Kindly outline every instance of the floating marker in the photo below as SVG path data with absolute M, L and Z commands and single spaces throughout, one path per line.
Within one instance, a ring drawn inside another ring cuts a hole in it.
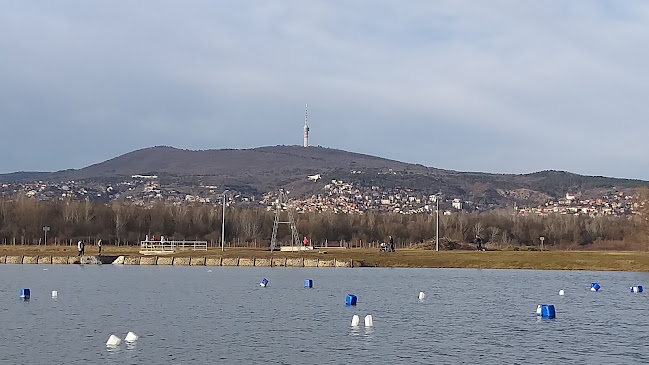
M 564 295 L 564 290 L 562 289 L 563 290 L 559 290 L 559 295 L 562 296 Z
M 372 315 L 367 315 L 365 318 L 365 327 L 373 327 L 373 320 Z
M 591 283 L 591 287 L 590 290 L 593 291 L 597 291 L 602 287 L 597 283 Z
M 259 286 L 264 287 L 266 287 L 268 284 L 268 280 L 265 278 L 263 278 L 259 285 Z
M 546 318 L 550 319 L 555 318 L 555 310 L 554 305 L 549 305 L 541 304 L 537 306 L 537 316 L 539 316 L 542 318 Z
M 125 341 L 129 343 L 135 342 L 140 337 L 136 335 L 136 334 L 132 332 L 128 332 L 128 333 L 125 338 Z
M 30 299 L 30 289 L 21 289 L 20 294 L 20 298 L 23 299 L 27 300 Z
M 213 271 L 211 270 L 207 270 L 208 273 L 211 273 Z
M 357 298 L 356 296 L 352 294 L 348 294 L 346 298 L 346 305 L 349 306 L 355 306 L 357 302 Z
M 58 296 L 58 292 L 54 290 L 53 292 L 52 290 L 51 296 L 52 294 L 52 298 L 57 298 Z
M 426 296 L 424 292 L 419 292 L 419 297 L 418 295 L 419 300 L 424 300 Z
M 313 286 L 313 280 L 309 279 L 305 279 L 304 283 L 304 287 L 307 288 L 312 288 Z
M 44 268 L 43 271 L 48 271 L 48 269 L 46 268 Z
M 118 337 L 114 335 L 110 335 L 109 339 L 107 340 L 106 345 L 108 347 L 116 347 L 120 345 L 121 341 L 122 340 Z
M 635 293 L 639 293 L 643 292 L 643 287 L 641 286 L 632 286 L 634 287 L 630 287 L 630 292 Z
M 351 324 L 352 327 L 356 327 L 360 325 L 359 324 L 360 320 L 358 315 L 354 315 L 352 319 Z

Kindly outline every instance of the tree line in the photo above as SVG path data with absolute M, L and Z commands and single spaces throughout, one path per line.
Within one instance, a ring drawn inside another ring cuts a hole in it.
M 107 203 L 73 200 L 42 201 L 28 196 L 20 195 L 13 197 L 0 199 L 0 244 L 42 244 L 44 239 L 43 227 L 49 227 L 47 244 L 63 244 L 80 240 L 101 240 L 108 244 L 138 244 L 146 235 L 178 240 L 205 240 L 214 244 L 220 242 L 223 211 L 220 205 L 194 204 L 179 205 L 165 202 L 157 202 L 145 206 L 116 201 Z M 629 242 L 644 250 L 646 228 L 649 223 L 644 215 L 633 217 L 554 215 L 544 216 L 522 216 L 510 211 L 493 211 L 484 213 L 457 213 L 439 216 L 439 233 L 444 249 L 473 242 L 477 235 L 486 243 L 498 248 L 522 246 L 538 246 L 543 236 L 545 245 L 560 247 L 587 247 L 593 244 L 604 245 L 608 242 Z M 436 214 L 409 215 L 368 212 L 364 214 L 345 214 L 325 212 L 294 214 L 299 235 L 307 237 L 315 244 L 344 242 L 358 244 L 386 242 L 391 235 L 396 242 L 408 244 L 424 244 L 432 242 L 436 236 Z M 225 226 L 225 241 L 243 244 L 252 242 L 261 247 L 268 246 L 271 237 L 275 212 L 264 207 L 246 206 L 226 207 Z M 278 236 L 279 242 L 290 242 L 289 225 L 279 225 Z M 280 220 L 286 221 L 288 215 L 284 212 Z

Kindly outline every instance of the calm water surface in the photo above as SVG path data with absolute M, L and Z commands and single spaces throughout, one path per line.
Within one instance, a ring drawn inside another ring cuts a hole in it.
M 0 265 L 0 362 L 10 364 L 27 363 L 104 364 L 262 364 L 340 364 L 363 363 L 442 364 L 636 364 L 649 362 L 647 305 L 649 293 L 629 294 L 629 286 L 649 284 L 649 275 L 644 273 L 565 271 L 443 269 L 364 269 L 116 266 L 42 265 Z M 135 345 L 122 344 L 116 349 L 107 349 L 105 343 L 111 333 L 123 339 L 129 330 L 141 336 Z M 555 304 L 558 318 L 552 320 L 536 320 L 536 304 Z M 25 303 L 18 299 L 20 288 L 31 288 L 33 298 Z M 349 308 L 344 305 L 346 293 L 358 295 L 358 306 Z M 374 327 L 367 330 L 362 324 L 366 314 L 373 315 Z M 355 329 L 349 326 L 354 313 L 361 317 L 361 326 Z M 600 292 L 589 292 L 589 286 L 594 280 L 602 285 Z M 314 289 L 304 289 L 303 283 L 306 278 L 314 279 Z M 258 287 L 258 283 L 264 276 L 271 282 L 267 288 Z M 419 290 L 427 294 L 426 300 L 418 301 Z M 58 290 L 58 299 L 51 299 L 51 290 Z M 558 296 L 558 289 L 565 289 L 566 296 Z

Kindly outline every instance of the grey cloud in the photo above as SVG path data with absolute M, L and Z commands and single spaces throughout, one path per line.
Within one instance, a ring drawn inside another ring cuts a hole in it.
M 163 144 L 186 148 L 244 148 L 267 145 L 300 143 L 304 102 L 311 105 L 312 140 L 316 144 L 450 169 L 501 172 L 529 172 L 541 169 L 560 169 L 591 174 L 649 178 L 640 167 L 649 151 L 643 137 L 649 130 L 645 122 L 649 52 L 643 45 L 649 34 L 649 5 L 642 1 L 612 2 L 424 1 L 397 3 L 389 1 L 283 1 L 277 2 L 159 1 L 92 3 L 82 1 L 44 2 L 10 2 L 0 14 L 0 80 L 0 127 L 4 132 L 4 152 L 29 148 L 29 152 L 0 161 L 0 172 L 75 168 L 102 161 L 133 149 Z

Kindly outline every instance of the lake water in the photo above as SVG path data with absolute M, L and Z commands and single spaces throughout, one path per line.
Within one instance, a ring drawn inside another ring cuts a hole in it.
M 649 362 L 649 318 L 646 314 L 649 293 L 630 294 L 629 286 L 649 284 L 649 273 L 563 271 L 444 269 L 369 269 L 201 267 L 38 265 L 0 265 L 0 363 L 127 364 L 201 364 L 216 363 L 239 364 L 352 364 L 356 363 L 451 364 L 467 363 L 472 364 L 636 364 Z M 123 339 L 129 330 L 141 336 L 135 345 L 122 344 L 115 350 L 104 346 L 111 333 Z M 535 314 L 537 304 L 554 304 L 558 314 L 555 320 L 538 320 Z M 357 307 L 345 307 L 345 297 L 349 292 L 358 296 Z M 18 299 L 21 288 L 31 288 L 32 299 L 26 303 Z M 363 316 L 373 315 L 374 328 L 363 327 Z M 350 325 L 353 314 L 361 316 L 361 326 L 353 329 Z M 599 292 L 589 292 L 590 282 L 598 282 L 602 287 Z M 314 289 L 305 289 L 303 283 L 306 278 L 314 280 Z M 264 276 L 270 281 L 269 286 L 263 289 L 257 285 Z M 424 301 L 417 300 L 420 290 L 428 294 Z M 51 290 L 58 290 L 58 299 L 51 299 Z M 558 296 L 559 289 L 565 289 L 565 296 Z

